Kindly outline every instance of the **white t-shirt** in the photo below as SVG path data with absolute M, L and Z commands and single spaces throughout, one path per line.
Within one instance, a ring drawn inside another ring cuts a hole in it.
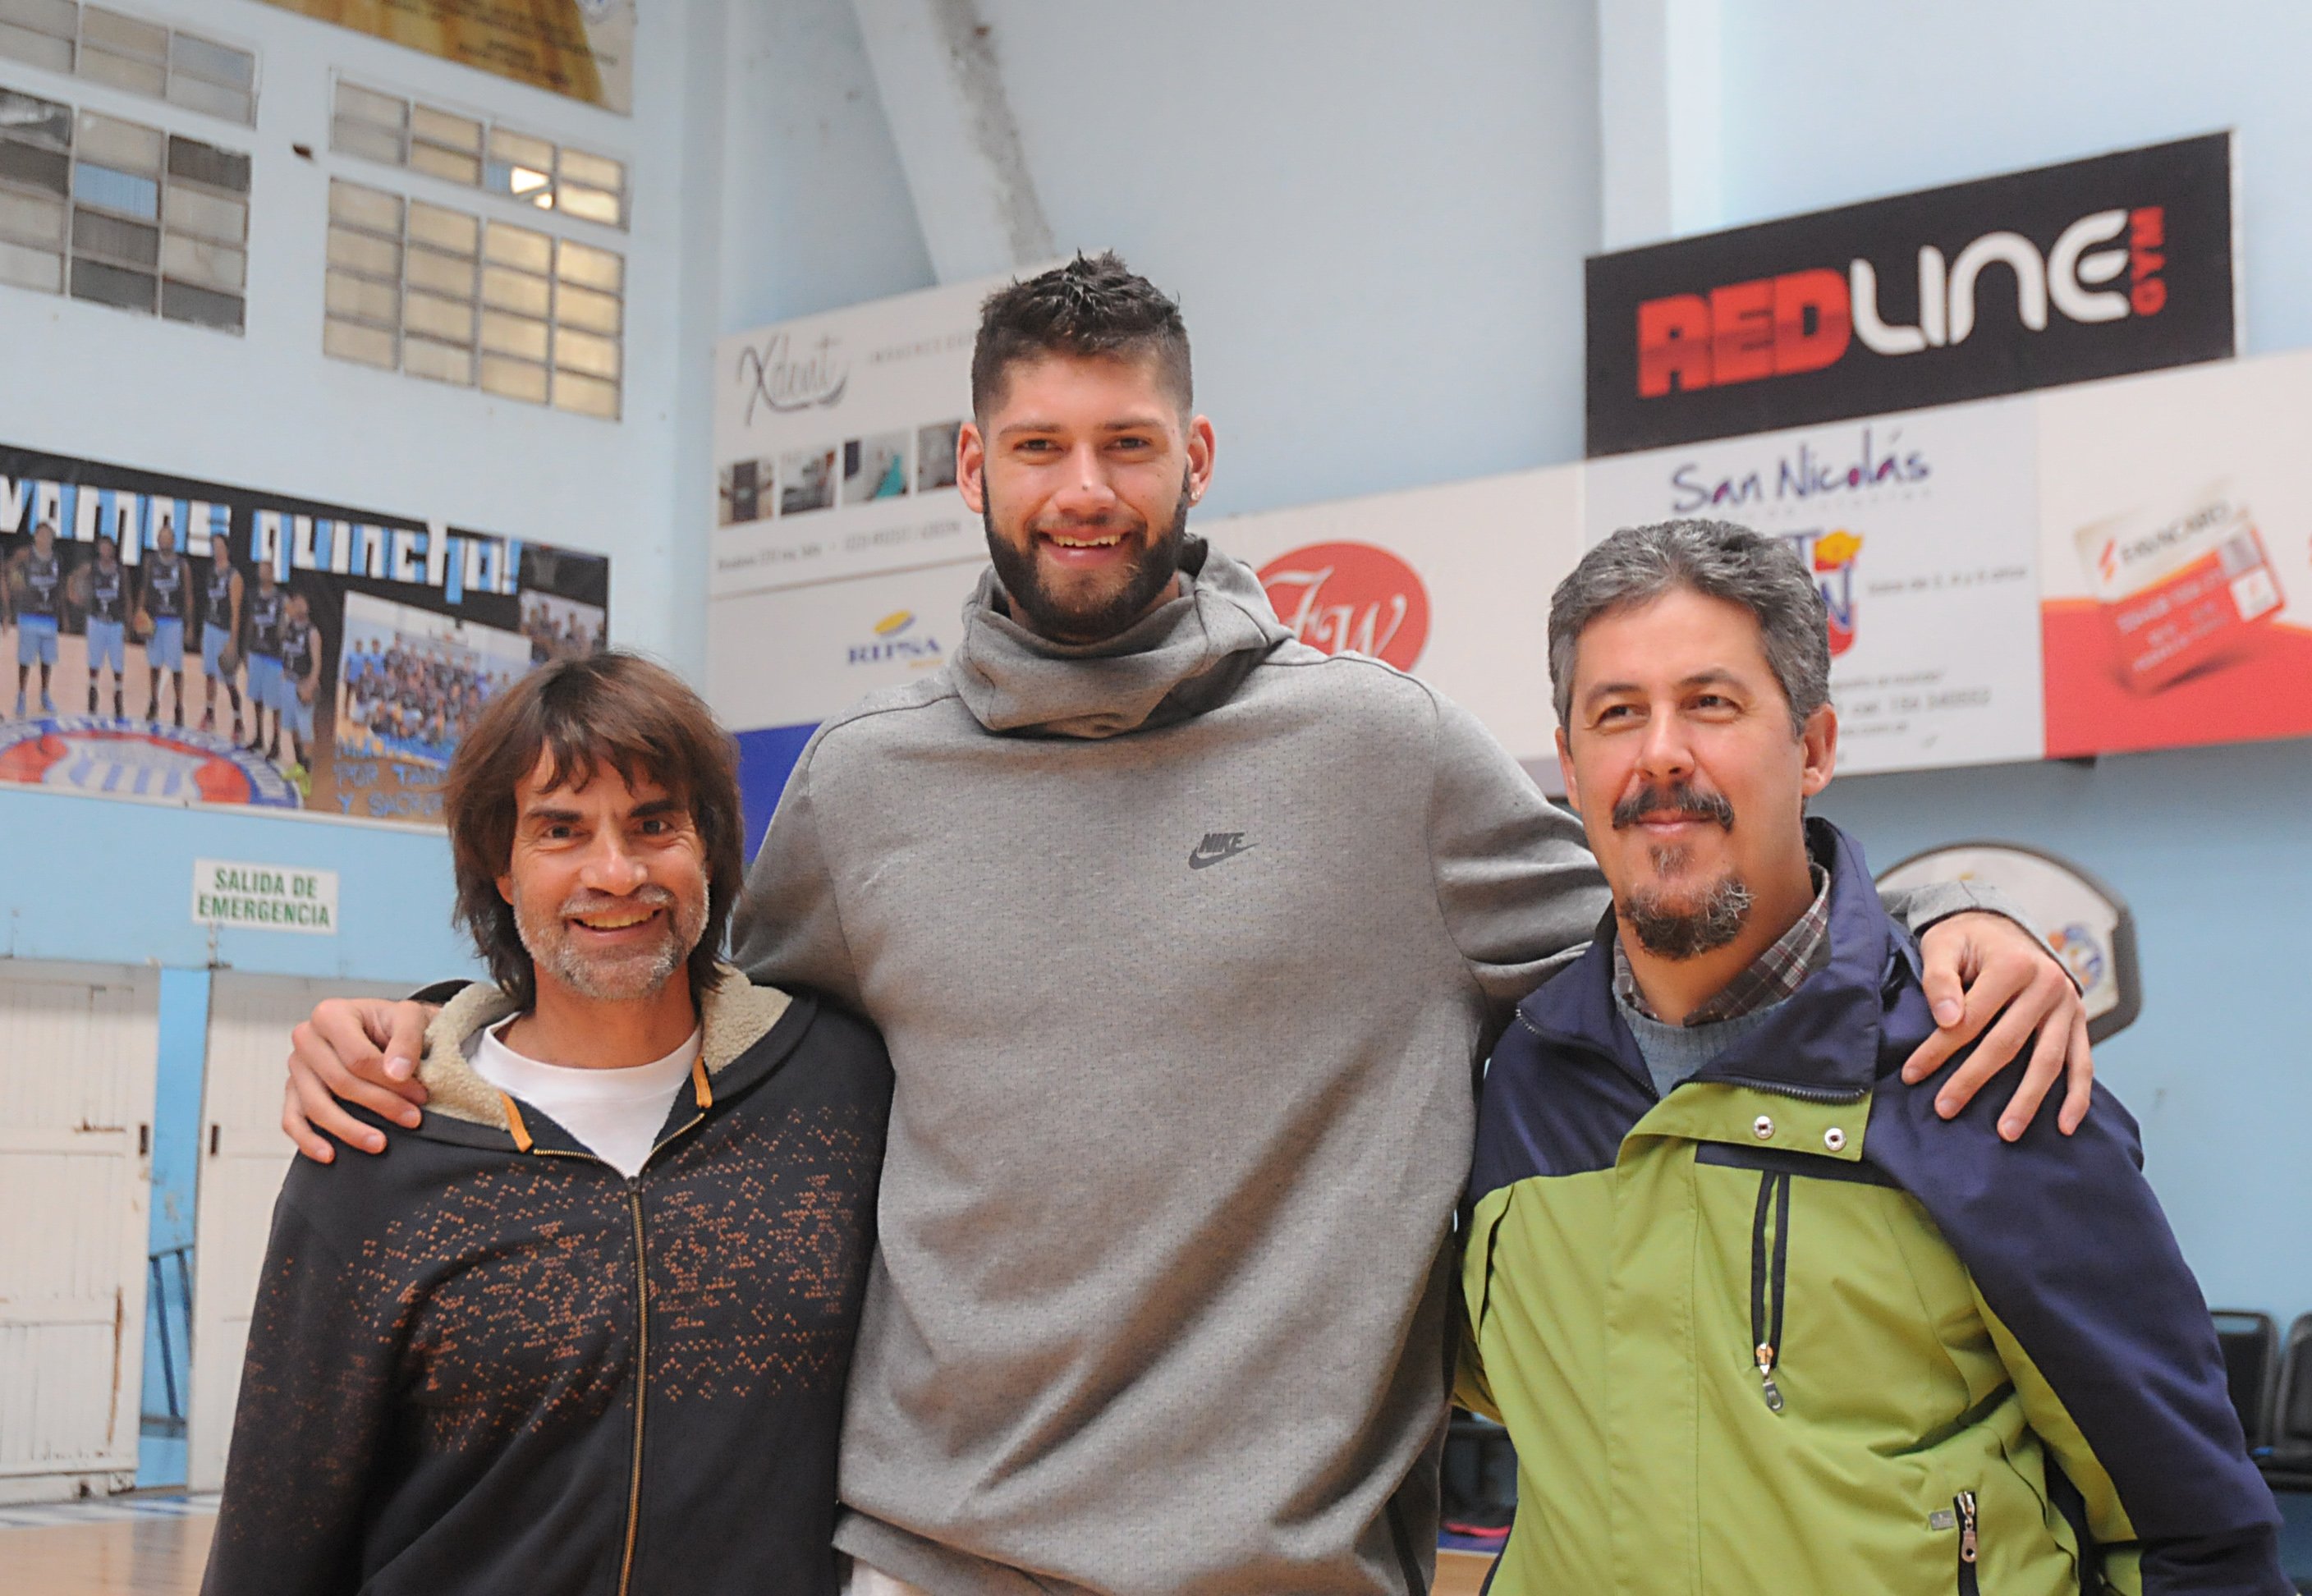
M 673 1053 L 651 1063 L 619 1068 L 579 1068 L 539 1062 L 515 1052 L 502 1040 L 499 1032 L 515 1022 L 512 1019 L 484 1032 L 472 1063 L 478 1074 L 497 1089 L 543 1110 L 600 1158 L 630 1178 L 639 1171 L 669 1114 L 677 1093 L 687 1085 L 701 1047 L 701 1032 L 696 1030 Z

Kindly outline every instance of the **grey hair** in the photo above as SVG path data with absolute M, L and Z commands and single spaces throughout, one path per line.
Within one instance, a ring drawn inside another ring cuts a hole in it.
M 1590 623 L 1615 611 L 1643 604 L 1682 589 L 1738 604 L 1757 618 L 1764 653 L 1787 702 L 1794 736 L 1802 736 L 1808 717 L 1829 700 L 1829 656 L 1826 603 L 1803 560 L 1790 543 L 1724 521 L 1686 519 L 1621 529 L 1588 552 L 1553 592 L 1548 618 L 1549 668 L 1559 725 L 1569 725 L 1578 639 Z

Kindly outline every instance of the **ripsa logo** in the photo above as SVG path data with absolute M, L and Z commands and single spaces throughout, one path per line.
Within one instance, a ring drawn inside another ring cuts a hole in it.
M 845 663 L 854 666 L 902 662 L 919 670 L 939 664 L 944 655 L 937 640 L 927 632 L 915 635 L 917 618 L 911 610 L 892 611 L 871 627 L 874 641 L 849 646 Z
M 2159 314 L 2167 303 L 2164 206 L 2094 211 L 2067 226 L 2044 258 L 2033 241 L 2013 231 L 1993 231 L 1973 240 L 1950 260 L 1932 244 L 1917 250 L 1918 323 L 1889 323 L 1880 313 L 1877 267 L 1870 259 L 1854 258 L 1845 272 L 1817 267 L 1642 301 L 1636 309 L 1638 394 L 1643 399 L 1821 370 L 1843 359 L 1855 339 L 1878 355 L 1899 356 L 1965 344 L 1977 329 L 1977 280 L 1994 264 L 2012 273 L 2020 322 L 2034 334 L 2048 329 L 2051 306 L 2072 322 L 2093 324 Z M 2125 291 L 2113 285 L 2124 273 Z
M 1809 566 L 1825 602 L 1830 653 L 1835 658 L 1852 649 L 1857 636 L 1856 565 L 1863 538 L 1847 530 L 1836 529 L 1826 531 L 1818 530 L 1790 534 L 1783 538 Z
M 1685 462 L 1670 473 L 1674 513 L 1684 516 L 1705 509 L 1721 509 L 1776 502 L 1801 502 L 1827 495 L 1859 492 L 1887 486 L 1906 486 L 1926 481 L 1932 474 L 1931 463 L 1923 451 L 1901 449 L 1902 429 L 1892 430 L 1881 442 L 1873 427 L 1861 428 L 1859 452 L 1847 459 L 1819 453 L 1809 444 L 1801 443 L 1796 452 L 1780 457 L 1772 470 L 1757 469 L 1713 477 L 1698 462 Z
M 847 387 L 850 363 L 839 338 L 828 334 L 798 349 L 788 332 L 774 334 L 763 346 L 741 348 L 736 364 L 735 377 L 747 388 L 746 420 L 750 425 L 759 405 L 782 414 L 801 411 L 815 407 L 831 407 L 839 402 Z

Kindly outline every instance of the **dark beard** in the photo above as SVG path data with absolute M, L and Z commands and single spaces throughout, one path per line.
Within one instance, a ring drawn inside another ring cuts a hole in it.
M 1067 645 L 1104 642 L 1126 629 L 1147 611 L 1179 569 L 1191 498 L 1187 473 L 1184 471 L 1179 496 L 1169 527 L 1143 550 L 1124 585 L 1108 598 L 1086 609 L 1064 608 L 1044 586 L 1038 574 L 1032 533 L 1026 549 L 1017 548 L 994 530 L 992 499 L 984 502 L 983 517 L 991 559 L 1017 618 L 1038 635 Z
M 1660 894 L 1643 891 L 1633 895 L 1622 910 L 1642 946 L 1656 956 L 1680 961 L 1728 946 L 1740 933 L 1753 904 L 1753 894 L 1739 875 L 1730 875 L 1713 885 L 1699 905 L 1686 910 L 1671 910 Z M 1611 811 L 1611 822 L 1617 830 L 1637 824 L 1647 814 L 1675 812 L 1714 822 L 1730 831 L 1736 817 L 1723 794 L 1698 790 L 1681 781 L 1665 789 L 1649 786 L 1624 799 Z M 1684 868 L 1686 849 L 1677 847 L 1651 849 L 1656 869 L 1668 876 Z
M 1635 893 L 1620 910 L 1642 947 L 1655 956 L 1674 960 L 1688 960 L 1729 945 L 1740 934 L 1748 917 L 1754 899 L 1746 882 L 1738 875 L 1730 875 L 1715 884 L 1698 906 L 1680 911 L 1668 908 L 1659 895 L 1650 892 Z

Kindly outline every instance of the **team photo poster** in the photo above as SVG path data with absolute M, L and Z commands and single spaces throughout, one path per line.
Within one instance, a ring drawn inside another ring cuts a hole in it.
M 294 808 L 361 819 L 439 824 L 441 782 L 464 730 L 493 696 L 535 665 L 605 645 L 609 574 L 606 557 L 462 529 L 0 445 L 0 782 L 158 802 Z

